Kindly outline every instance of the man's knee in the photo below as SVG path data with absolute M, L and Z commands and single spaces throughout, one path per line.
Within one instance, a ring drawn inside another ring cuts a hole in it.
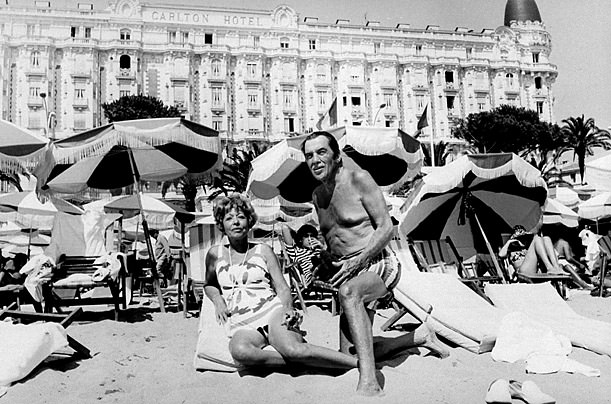
M 340 303 L 357 300 L 362 300 L 362 296 L 358 287 L 351 282 L 347 282 L 340 286 L 338 291 L 339 299 L 340 299 Z

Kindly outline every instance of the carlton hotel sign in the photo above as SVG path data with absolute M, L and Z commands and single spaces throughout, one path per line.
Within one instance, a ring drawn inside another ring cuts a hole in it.
M 226 26 L 253 27 L 267 27 L 271 26 L 271 17 L 267 14 L 238 13 L 189 11 L 181 10 L 153 9 L 143 11 L 143 20 L 158 23 L 181 23 L 195 25 Z

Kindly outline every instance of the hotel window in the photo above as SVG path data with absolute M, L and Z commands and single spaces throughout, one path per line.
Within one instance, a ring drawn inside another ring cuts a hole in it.
M 85 89 L 83 88 L 75 88 L 75 96 L 74 94 L 75 100 L 82 101 L 84 100 L 85 96 Z
M 360 68 L 357 66 L 353 66 L 351 69 L 351 75 L 350 77 L 352 82 L 359 82 L 361 77 L 361 75 Z
M 253 36 L 253 46 L 254 48 L 258 48 L 260 45 L 260 37 L 258 36 Z
M 223 118 L 221 117 L 213 117 L 212 120 L 212 128 L 217 131 L 222 131 L 223 129 Z
M 126 97 L 131 95 L 131 91 L 128 89 L 121 89 L 119 92 L 119 97 Z
M 384 103 L 388 109 L 388 107 L 392 107 L 394 104 L 394 94 L 392 93 L 384 93 Z
M 415 49 L 416 56 L 420 56 L 422 53 L 422 45 L 417 45 L 416 44 Z
M 532 52 L 532 62 L 535 63 L 539 63 L 539 54 L 540 56 L 539 52 Z
M 294 104 L 293 103 L 293 90 L 289 89 L 284 89 L 282 90 L 283 96 L 283 106 L 286 108 L 293 108 Z
M 416 95 L 416 98 L 417 110 L 420 111 L 424 108 L 425 104 L 425 99 L 424 95 Z
M 484 97 L 477 97 L 476 102 L 477 100 L 477 107 L 478 111 L 482 111 L 486 110 L 486 98 Z
M 454 83 L 454 73 L 451 71 L 446 71 L 445 74 L 445 82 L 448 83 Z
M 204 36 L 204 44 L 213 44 L 213 34 L 209 33 L 205 33 Z
M 514 77 L 512 73 L 507 73 L 506 75 L 506 79 L 508 88 L 513 88 L 514 86 Z
M 466 50 L 466 58 L 468 59 L 472 58 L 473 52 L 473 48 L 469 47 L 467 47 Z
M 29 88 L 29 95 L 30 97 L 35 99 L 39 97 L 40 89 L 39 87 L 34 86 Z
M 32 36 L 36 36 L 36 25 L 32 24 L 27 24 L 27 28 L 26 26 L 27 31 L 27 35 L 28 37 Z
M 289 47 L 289 39 L 285 37 L 284 37 L 280 39 L 280 48 L 284 49 L 288 49 Z
M 374 42 L 374 53 L 376 54 L 380 53 L 381 49 L 381 43 L 377 42 Z
M 42 111 L 31 112 L 28 116 L 28 128 L 31 129 L 39 129 L 43 127 L 42 125 L 44 110 Z
M 175 86 L 173 87 L 174 97 L 174 105 L 179 108 L 184 108 L 185 106 L 185 101 L 186 97 L 185 96 L 186 88 L 183 86 Z
M 218 87 L 214 87 L 213 89 L 212 87 L 212 106 L 215 107 L 221 107 L 223 98 L 222 95 L 222 88 Z
M 290 117 L 284 119 L 284 126 L 285 132 L 292 133 L 295 131 L 294 118 Z
M 309 39 L 309 49 L 312 50 L 316 50 L 316 40 L 312 39 Z
M 543 114 L 544 110 L 544 102 L 542 101 L 537 101 L 536 104 L 537 113 L 539 114 Z
M 187 44 L 189 41 L 189 32 L 181 32 L 181 43 L 183 44 Z
M 87 128 L 86 123 L 86 114 L 84 113 L 79 112 L 75 112 L 74 117 L 74 129 L 77 130 L 82 130 Z
M 318 92 L 317 90 L 317 101 L 318 109 L 321 110 L 325 110 L 327 106 L 327 98 L 328 92 L 323 90 L 319 90 Z
M 124 40 L 126 41 L 131 40 L 131 31 L 128 29 L 121 29 L 120 32 L 120 40 Z
M 316 70 L 316 76 L 318 81 L 326 81 L 327 79 L 327 67 L 324 65 L 322 64 L 318 64 Z
M 541 89 L 542 87 L 542 78 L 540 77 L 535 77 L 535 88 L 537 89 Z
M 122 55 L 119 60 L 120 65 L 120 69 L 130 69 L 131 67 L 131 60 L 130 56 L 126 55 Z
M 454 113 L 455 96 L 446 96 L 446 106 L 449 113 Z
M 85 27 L 84 32 L 84 37 L 87 38 L 91 38 L 91 28 L 89 27 Z
M 221 61 L 217 59 L 216 59 L 211 62 L 211 73 L 212 77 L 220 77 L 221 75 Z
M 246 68 L 247 66 L 247 76 L 250 78 L 256 78 L 257 74 L 257 63 L 248 62 Z
M 73 25 L 70 29 L 70 35 L 73 39 L 74 38 L 78 36 L 79 28 L 74 26 Z
M 40 58 L 40 52 L 36 51 L 33 51 L 31 54 L 31 66 L 36 67 L 37 67 L 41 64 L 39 64 Z
M 351 96 L 351 105 L 356 107 L 360 107 L 361 105 L 361 97 L 359 96 Z
M 259 95 L 257 90 L 249 90 L 248 93 L 248 107 L 252 109 L 254 109 L 259 108 L 259 104 L 258 97 Z
M 168 42 L 171 43 L 177 43 L 177 35 L 178 35 L 177 31 L 168 31 Z

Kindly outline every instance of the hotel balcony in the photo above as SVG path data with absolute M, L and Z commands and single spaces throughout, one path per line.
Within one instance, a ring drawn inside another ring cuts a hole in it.
M 261 112 L 261 108 L 260 104 L 248 104 L 247 107 L 247 112 L 250 114 L 258 114 Z
M 212 112 L 224 112 L 225 110 L 225 105 L 221 103 L 212 103 L 210 108 Z
M 246 84 L 259 84 L 262 82 L 262 78 L 261 75 L 246 75 L 244 78 L 243 82 Z
M 457 83 L 451 82 L 445 82 L 444 85 L 444 91 L 449 92 L 457 92 L 459 88 L 459 86 Z
M 211 75 L 207 77 L 208 82 L 211 83 L 226 83 L 227 79 L 228 78 L 224 75 L 215 75 L 213 76 Z
M 28 107 L 35 109 L 40 108 L 43 106 L 43 101 L 41 97 L 39 96 L 30 96 L 29 98 L 28 96 L 27 103 Z
M 88 109 L 89 107 L 89 100 L 84 98 L 74 98 L 72 102 L 73 108 L 76 109 L 82 110 L 83 109 Z

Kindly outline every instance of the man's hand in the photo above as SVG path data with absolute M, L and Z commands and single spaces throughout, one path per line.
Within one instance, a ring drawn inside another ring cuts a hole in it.
M 349 259 L 342 262 L 332 262 L 333 266 L 338 269 L 334 276 L 328 282 L 336 288 L 348 279 L 353 277 L 362 267 L 361 261 L 358 257 L 354 257 Z

